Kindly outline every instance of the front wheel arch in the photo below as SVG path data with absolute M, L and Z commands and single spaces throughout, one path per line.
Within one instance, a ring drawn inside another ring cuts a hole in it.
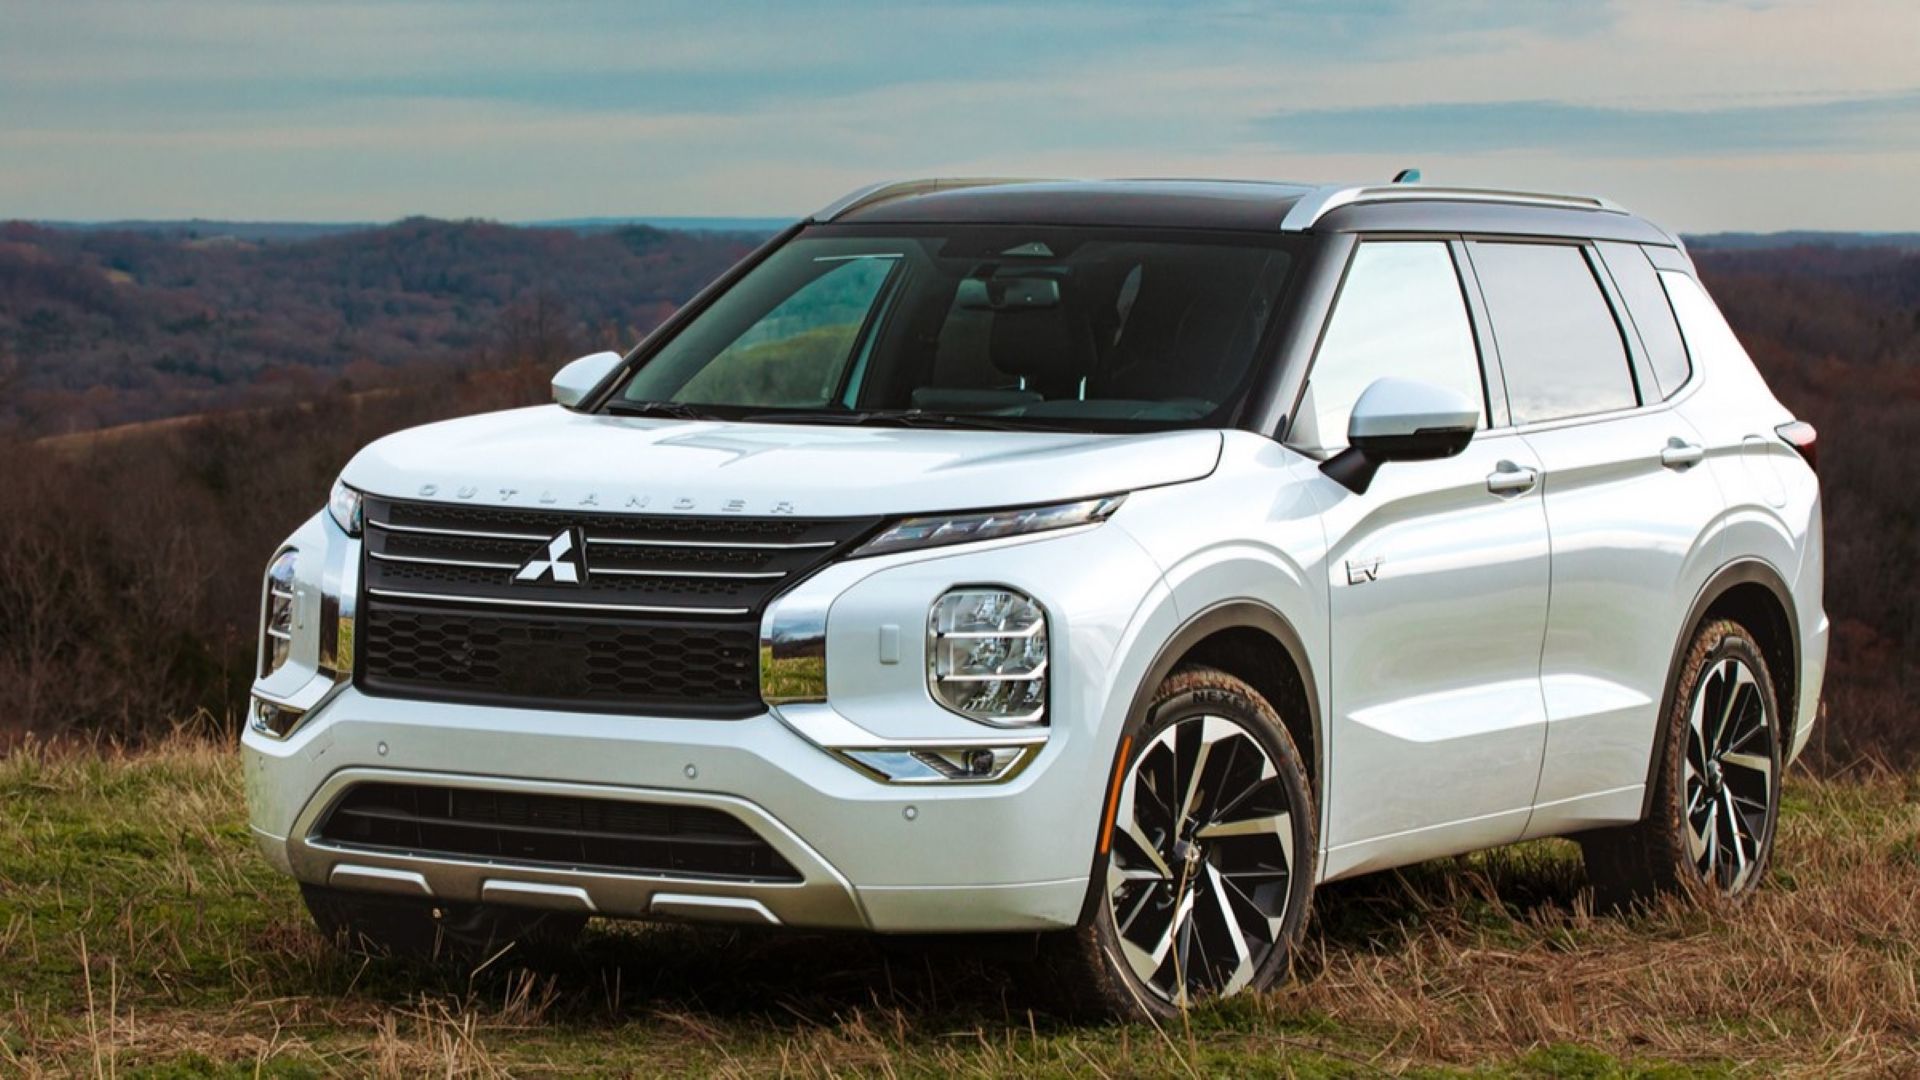
M 1163 683 L 1181 666 L 1200 662 L 1242 679 L 1266 697 L 1307 762 L 1309 787 L 1316 809 L 1315 835 L 1325 836 L 1326 745 L 1317 690 L 1304 641 L 1291 622 L 1273 608 L 1261 602 L 1243 599 L 1222 602 L 1207 608 L 1185 621 L 1159 648 L 1132 695 L 1125 721 L 1112 740 L 1099 809 L 1103 823 L 1118 791 L 1113 782 L 1125 765 L 1121 752 L 1146 721 L 1146 710 Z M 1269 680 L 1222 664 L 1206 650 L 1228 640 L 1260 642 L 1272 650 L 1271 659 L 1287 664 L 1298 689 L 1292 701 L 1275 701 L 1265 693 Z M 1080 912 L 1082 925 L 1101 898 L 1099 869 L 1104 855 L 1097 833 L 1089 861 L 1089 887 Z M 1316 878 L 1320 862 L 1316 851 L 1308 864 Z M 1290 715 L 1296 709 L 1303 709 L 1303 716 Z

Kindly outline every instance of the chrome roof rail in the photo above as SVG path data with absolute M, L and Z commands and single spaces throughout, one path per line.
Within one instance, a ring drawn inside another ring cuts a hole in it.
M 1033 178 L 982 177 L 978 178 L 930 178 L 890 181 L 873 184 L 854 190 L 810 216 L 808 220 L 815 223 L 826 223 L 859 209 L 887 201 L 946 190 L 1020 183 L 1037 182 Z
M 1281 228 L 1286 231 L 1305 231 L 1326 215 L 1345 206 L 1372 203 L 1427 201 L 1478 202 L 1506 205 L 1546 207 L 1626 214 L 1626 210 L 1607 199 L 1594 197 L 1410 184 L 1320 187 L 1296 202 L 1283 219 Z

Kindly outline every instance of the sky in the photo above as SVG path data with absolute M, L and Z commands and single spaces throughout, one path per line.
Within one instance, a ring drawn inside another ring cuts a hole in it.
M 920 176 L 1211 176 L 1336 182 L 1385 180 L 1402 167 L 1419 166 L 1427 182 L 1602 194 L 1680 230 L 1920 230 L 1920 0 L 1512 0 L 1314 0 L 1298 3 L 1102 0 L 915 3 L 521 0 L 0 0 L 0 218 L 381 221 L 414 214 L 521 221 L 594 216 L 800 216 L 872 180 Z

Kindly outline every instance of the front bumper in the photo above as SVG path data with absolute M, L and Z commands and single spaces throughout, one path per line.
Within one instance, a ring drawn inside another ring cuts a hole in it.
M 332 624 L 343 656 L 352 656 L 349 612 L 325 609 L 326 596 L 353 596 L 358 545 L 318 518 L 289 541 L 313 557 L 302 563 L 293 663 L 255 686 L 255 697 L 297 710 L 295 723 L 249 728 L 243 738 L 252 831 L 270 861 L 303 882 L 470 901 L 571 908 L 610 916 L 691 918 L 899 932 L 1035 930 L 1073 926 L 1082 909 L 1115 748 L 1137 684 L 1176 620 L 1160 570 L 1122 530 L 1103 527 L 836 563 L 776 600 L 827 611 L 824 647 L 830 701 L 790 703 L 742 720 L 678 719 L 438 702 L 369 695 L 319 661 Z M 794 883 L 720 881 L 344 848 L 315 835 L 334 802 L 355 782 L 377 780 L 696 806 L 724 811 L 744 822 L 801 874 Z M 1050 724 L 1021 734 L 976 723 L 935 705 L 926 686 L 925 614 L 944 590 L 966 583 L 999 583 L 1036 597 L 1051 614 Z M 886 783 L 841 755 L 849 749 L 1022 743 L 1039 743 L 1004 779 L 989 783 Z
M 1086 893 L 1093 838 L 1072 732 L 1058 732 L 1021 775 L 1003 785 L 908 787 L 878 784 L 802 738 L 769 713 L 741 721 L 668 720 L 490 708 L 376 698 L 346 688 L 285 742 L 249 731 L 243 740 L 252 832 L 270 861 L 302 882 L 466 901 L 563 908 L 616 917 L 675 918 L 895 932 L 1030 930 L 1073 926 Z M 801 873 L 799 883 L 735 882 L 564 869 L 474 859 L 355 850 L 315 836 L 323 815 L 351 785 L 371 779 L 708 807 L 729 812 L 747 824 Z

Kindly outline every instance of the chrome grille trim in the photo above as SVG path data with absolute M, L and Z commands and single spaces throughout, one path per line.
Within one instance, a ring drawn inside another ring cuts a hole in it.
M 482 569 L 517 570 L 521 564 L 463 560 L 447 558 L 431 558 L 416 556 L 395 555 L 378 552 L 368 552 L 370 557 L 379 561 L 430 565 L 453 566 Z
M 460 530 L 434 527 L 403 525 L 369 519 L 364 523 L 366 527 L 386 531 L 414 533 L 456 537 L 460 538 L 539 542 L 550 539 L 551 534 L 545 535 L 518 533 L 503 533 L 469 530 Z
M 592 567 L 588 573 L 595 575 L 736 580 L 776 580 L 788 576 L 785 571 L 748 572 L 726 571 L 686 571 L 609 567 Z
M 653 614 L 738 617 L 749 614 L 750 608 L 682 607 L 651 605 L 630 605 L 584 602 L 569 602 L 529 599 L 480 597 L 460 594 L 402 591 L 373 587 L 366 591 L 373 597 L 442 603 L 475 604 L 510 608 L 527 607 L 550 609 L 622 612 L 640 614 Z
M 585 538 L 587 543 L 620 546 L 701 549 L 727 549 L 767 551 L 811 550 L 829 548 L 836 544 L 832 541 L 782 543 L 772 542 L 693 541 L 677 541 L 593 536 L 589 533 Z

